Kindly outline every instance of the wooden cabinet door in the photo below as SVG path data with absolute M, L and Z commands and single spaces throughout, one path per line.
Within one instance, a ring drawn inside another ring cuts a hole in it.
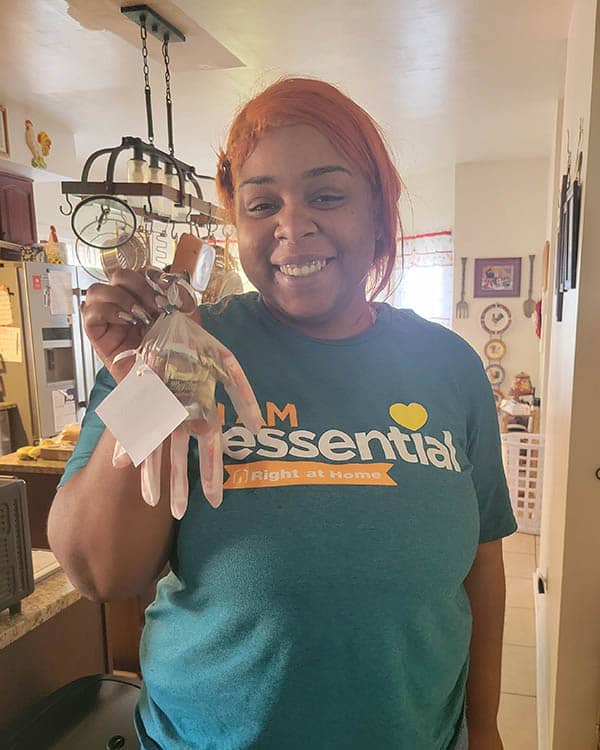
M 19 244 L 27 245 L 37 242 L 37 236 L 34 205 L 33 183 L 30 179 L 6 173 L 0 173 L 0 239 Z
M 144 595 L 130 599 L 107 602 L 105 606 L 106 612 L 107 640 L 109 644 L 114 669 L 134 673 L 141 677 L 139 657 L 140 641 L 144 625 L 146 607 L 154 600 L 157 586 L 153 585 Z

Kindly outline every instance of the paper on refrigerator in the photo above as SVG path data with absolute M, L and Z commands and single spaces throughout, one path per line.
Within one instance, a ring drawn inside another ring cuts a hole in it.
M 52 315 L 71 315 L 73 312 L 73 286 L 71 273 L 63 271 L 50 271 L 48 275 L 50 292 L 50 311 Z
M 58 434 L 66 425 L 76 422 L 75 388 L 70 388 L 65 390 L 56 390 L 52 391 L 52 404 L 55 430 Z
M 13 326 L 0 326 L 0 355 L 3 362 L 21 363 L 23 359 L 21 329 Z

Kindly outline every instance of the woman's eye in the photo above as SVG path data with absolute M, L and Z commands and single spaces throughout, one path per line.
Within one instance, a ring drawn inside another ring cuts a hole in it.
M 323 205 L 333 205 L 343 200 L 343 196 L 330 194 L 325 194 L 314 197 L 314 202 L 319 203 Z
M 271 203 L 260 203 L 255 205 L 248 207 L 248 211 L 254 213 L 259 213 L 264 212 L 270 210 L 275 206 Z

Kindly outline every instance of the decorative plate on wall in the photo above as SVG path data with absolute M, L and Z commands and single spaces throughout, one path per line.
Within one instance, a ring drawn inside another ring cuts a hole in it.
M 499 303 L 495 303 L 488 306 L 483 310 L 480 321 L 483 328 L 486 332 L 493 335 L 503 333 L 509 328 L 512 319 L 510 310 L 504 305 Z
M 492 338 L 486 344 L 484 348 L 484 354 L 489 361 L 496 361 L 500 360 L 505 356 L 507 348 L 506 345 L 502 339 Z
M 485 369 L 488 379 L 493 388 L 496 388 L 501 385 L 504 381 L 506 376 L 504 368 L 498 364 L 495 363 L 488 365 Z

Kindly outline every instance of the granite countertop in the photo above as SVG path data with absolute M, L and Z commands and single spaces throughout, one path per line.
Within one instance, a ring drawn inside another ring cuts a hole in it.
M 17 471 L 21 473 L 53 474 L 62 475 L 67 461 L 61 460 L 40 459 L 35 460 L 25 459 L 20 459 L 16 453 L 12 453 L 0 456 L 0 473 L 11 473 Z
M 63 571 L 60 569 L 53 572 L 37 584 L 33 593 L 21 601 L 22 612 L 18 614 L 10 615 L 8 609 L 0 612 L 0 649 L 4 648 L 48 620 L 61 611 L 81 599 L 81 595 L 69 581 Z

